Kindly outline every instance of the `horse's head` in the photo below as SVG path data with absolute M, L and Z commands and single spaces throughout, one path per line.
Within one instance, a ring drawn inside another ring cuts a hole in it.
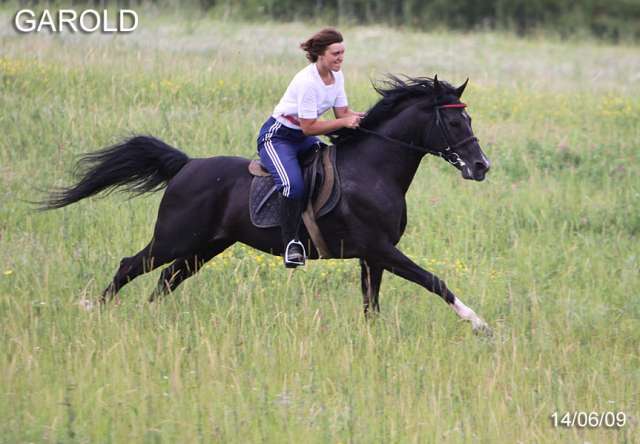
M 446 84 L 439 82 L 436 75 L 433 80 L 433 88 L 436 99 L 435 103 L 431 102 L 423 108 L 426 113 L 431 114 L 432 123 L 427 125 L 428 131 L 425 137 L 424 144 L 434 152 L 442 157 L 461 171 L 463 178 L 482 181 L 490 167 L 490 162 L 483 152 L 472 130 L 471 119 L 466 110 L 466 106 L 460 99 L 467 85 L 468 79 L 459 88 L 453 88 Z
M 382 97 L 367 113 L 360 125 L 359 131 L 343 129 L 329 135 L 333 142 L 356 141 L 365 137 L 374 137 L 400 147 L 409 148 L 413 153 L 418 152 L 420 156 L 428 153 L 442 157 L 461 171 L 463 178 L 482 181 L 490 167 L 490 162 L 481 149 L 471 127 L 471 118 L 465 110 L 466 106 L 460 99 L 467 85 L 467 81 L 458 88 L 437 79 L 437 74 L 433 79 L 421 77 L 401 79 L 390 74 L 381 86 L 373 86 Z
M 360 133 L 364 136 L 372 134 L 400 146 L 404 146 L 424 154 L 429 153 L 442 157 L 460 170 L 463 178 L 482 181 L 490 167 L 490 162 L 482 151 L 471 127 L 471 118 L 465 110 L 466 106 L 460 100 L 468 81 L 456 88 L 446 82 L 439 81 L 436 75 L 433 79 L 420 77 L 416 78 L 407 77 L 405 81 L 391 74 L 381 86 L 373 86 L 382 97 L 368 112 L 360 127 Z M 337 134 L 339 141 L 342 134 Z

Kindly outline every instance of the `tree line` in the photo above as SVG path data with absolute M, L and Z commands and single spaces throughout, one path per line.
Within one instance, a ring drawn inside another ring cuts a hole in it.
M 587 34 L 614 41 L 625 40 L 640 40 L 640 0 L 199 0 L 202 7 L 230 15 L 253 19 L 258 19 L 265 16 L 275 20 L 324 19 L 334 22 L 350 22 L 362 24 L 380 23 L 426 30 L 444 28 L 459 30 L 473 30 L 484 29 L 513 31 L 521 35 L 550 31 L 562 37 Z

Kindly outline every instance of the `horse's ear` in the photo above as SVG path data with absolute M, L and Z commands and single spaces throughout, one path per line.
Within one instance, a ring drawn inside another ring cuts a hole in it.
M 440 82 L 438 81 L 437 74 L 435 74 L 434 77 L 433 81 L 433 85 L 434 91 L 436 95 L 437 96 L 441 95 L 442 91 L 442 88 Z
M 455 93 L 458 98 L 462 98 L 461 97 L 468 83 L 469 79 L 468 77 L 466 80 L 461 86 L 456 89 L 456 93 Z

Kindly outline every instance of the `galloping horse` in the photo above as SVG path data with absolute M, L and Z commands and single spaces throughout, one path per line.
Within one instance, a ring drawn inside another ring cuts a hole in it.
M 407 220 L 406 193 L 425 154 L 439 155 L 460 170 L 463 178 L 482 181 L 491 166 L 472 131 L 471 120 L 460 99 L 468 81 L 457 88 L 436 78 L 399 78 L 391 75 L 383 85 L 374 87 L 382 97 L 368 112 L 357 130 L 341 130 L 332 137 L 337 149 L 336 160 L 340 177 L 342 197 L 334 210 L 316 221 L 333 256 L 345 259 L 360 258 L 361 282 L 365 314 L 371 309 L 379 311 L 378 296 L 384 269 L 405 278 L 442 297 L 463 320 L 470 321 L 475 332 L 491 333 L 488 326 L 474 311 L 462 303 L 438 277 L 417 265 L 395 247 L 405 230 Z M 283 247 L 278 228 L 260 229 L 252 224 L 249 213 L 249 193 L 252 177 L 247 170 L 249 159 L 224 156 L 192 159 L 180 151 L 153 137 L 136 136 L 103 150 L 84 155 L 78 162 L 80 180 L 75 185 L 55 191 L 42 204 L 44 209 L 60 208 L 92 195 L 119 187 L 138 194 L 166 189 L 160 205 L 153 237 L 147 246 L 133 256 L 123 258 L 113 279 L 100 298 L 103 304 L 137 276 L 168 263 L 150 300 L 172 291 L 210 260 L 235 243 L 240 242 L 273 255 L 282 255 Z M 318 259 L 318 252 L 312 247 L 308 257 Z M 308 245 L 306 234 L 300 239 Z

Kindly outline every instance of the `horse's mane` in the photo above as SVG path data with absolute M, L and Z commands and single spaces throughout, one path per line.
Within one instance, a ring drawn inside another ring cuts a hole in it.
M 436 104 L 448 96 L 455 95 L 456 89 L 447 82 L 438 80 L 440 87 L 439 95 L 435 90 L 433 78 L 425 77 L 415 77 L 403 76 L 404 78 L 389 74 L 386 79 L 377 84 L 373 83 L 373 88 L 383 97 L 367 111 L 365 118 L 361 121 L 360 126 L 367 129 L 374 129 L 391 116 L 395 114 L 398 107 L 409 99 L 416 98 L 423 98 L 425 102 Z M 365 136 L 365 132 L 344 128 L 328 135 L 334 144 L 338 144 L 348 140 L 353 141 L 358 138 Z

